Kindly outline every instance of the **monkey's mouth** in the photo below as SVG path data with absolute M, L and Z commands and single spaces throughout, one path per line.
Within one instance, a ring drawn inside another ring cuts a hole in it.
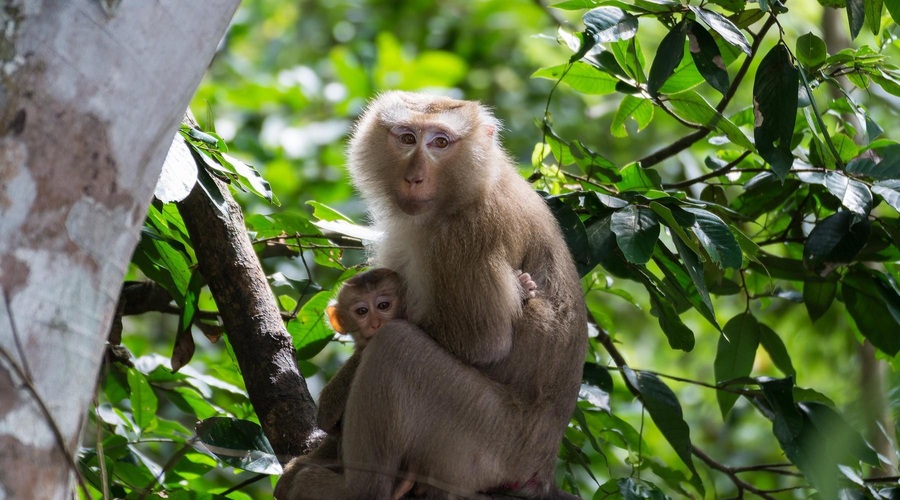
M 429 210 L 433 200 L 431 199 L 417 199 L 406 197 L 400 197 L 398 200 L 398 205 L 401 211 L 408 215 L 419 215 Z

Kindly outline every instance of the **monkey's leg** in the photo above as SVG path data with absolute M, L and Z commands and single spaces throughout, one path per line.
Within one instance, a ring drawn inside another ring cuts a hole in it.
M 367 346 L 349 394 L 344 420 L 343 445 L 345 474 L 350 498 L 390 498 L 392 485 L 397 477 L 406 477 L 401 467 L 414 474 L 414 480 L 465 497 L 474 496 L 477 491 L 499 485 L 513 477 L 532 474 L 516 470 L 521 454 L 521 430 L 528 427 L 522 406 L 514 402 L 504 387 L 490 380 L 475 367 L 461 363 L 420 329 L 405 321 L 393 321 L 384 326 Z

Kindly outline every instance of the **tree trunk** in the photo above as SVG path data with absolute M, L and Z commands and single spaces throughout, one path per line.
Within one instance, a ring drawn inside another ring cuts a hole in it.
M 101 7 L 120 3 L 116 0 L 7 0 L 0 12 L 0 293 L 0 497 L 54 499 L 71 497 L 73 454 L 94 389 L 94 384 L 122 281 L 166 152 L 184 111 L 240 1 L 188 2 L 177 0 L 145 0 L 126 2 L 110 16 Z

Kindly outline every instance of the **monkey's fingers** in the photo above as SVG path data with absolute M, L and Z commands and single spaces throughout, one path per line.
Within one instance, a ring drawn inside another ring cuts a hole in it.
M 536 296 L 537 285 L 532 279 L 529 273 L 518 271 L 516 271 L 520 273 L 518 277 L 519 282 L 523 289 L 526 298 L 535 298 Z

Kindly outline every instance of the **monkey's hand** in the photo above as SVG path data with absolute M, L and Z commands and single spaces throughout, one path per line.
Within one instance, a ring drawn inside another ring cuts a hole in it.
M 524 300 L 536 298 L 536 294 L 537 286 L 533 280 L 529 273 L 524 272 L 520 270 L 515 270 L 518 276 L 518 280 L 521 286 L 523 294 Z

